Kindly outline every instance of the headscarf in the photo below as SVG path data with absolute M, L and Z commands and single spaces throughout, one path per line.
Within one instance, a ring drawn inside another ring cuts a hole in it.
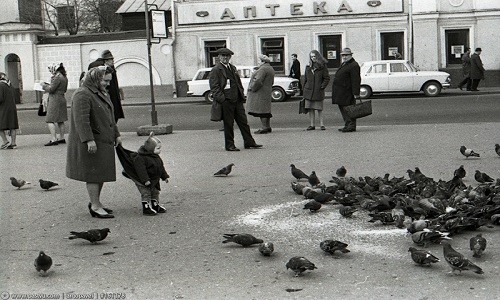
M 85 87 L 96 89 L 103 92 L 107 91 L 102 87 L 101 82 L 104 76 L 106 71 L 106 67 L 102 66 L 98 66 L 93 68 L 92 68 L 86 73 L 84 79 L 83 77 L 83 81 L 82 86 L 87 86 Z
M 11 84 L 9 79 L 7 77 L 5 73 L 1 72 L 0 73 L 0 82 L 2 82 L 8 85 L 9 87 L 10 85 Z
M 57 64 L 53 64 L 50 66 L 48 68 L 51 73 L 51 74 L 55 75 L 60 67 L 63 67 L 63 63 L 55 63 Z

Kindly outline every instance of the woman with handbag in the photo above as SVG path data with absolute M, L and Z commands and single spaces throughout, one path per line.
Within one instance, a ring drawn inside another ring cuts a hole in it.
M 51 140 L 44 146 L 52 146 L 66 143 L 64 136 L 65 132 L 65 126 L 64 122 L 68 120 L 67 109 L 67 102 L 65 98 L 65 94 L 67 90 L 68 82 L 65 69 L 62 63 L 50 66 L 49 70 L 52 74 L 51 80 L 50 84 L 46 83 L 42 84 L 42 88 L 48 93 L 47 103 L 45 105 L 47 113 L 46 116 L 46 120 L 51 136 Z M 57 130 L 59 133 L 59 140 L 57 137 Z
M 310 117 L 310 125 L 306 130 L 308 131 L 315 130 L 315 112 L 317 112 L 320 123 L 321 130 L 325 130 L 322 114 L 325 91 L 330 79 L 328 69 L 326 65 L 327 60 L 316 50 L 312 50 L 309 55 L 310 59 L 309 65 L 306 66 L 304 77 L 303 94 L 305 101 L 305 108 L 308 112 Z
M 17 107 L 16 109 L 14 90 L 11 85 L 5 73 L 0 72 L 0 134 L 2 141 L 1 149 L 12 149 L 16 148 L 16 132 L 19 127 L 17 113 Z M 9 131 L 11 137 L 11 141 L 9 142 L 6 135 L 5 131 Z
M 360 99 L 360 83 L 361 85 L 360 66 L 354 59 L 350 48 L 344 48 L 341 53 L 342 63 L 340 67 L 337 71 L 334 76 L 332 87 L 332 103 L 338 105 L 345 124 L 343 128 L 339 128 L 339 132 L 356 132 L 356 119 L 349 116 L 345 108 L 347 106 L 355 104 L 355 100 Z
M 272 132 L 270 124 L 270 118 L 272 118 L 271 110 L 272 94 L 272 87 L 274 83 L 275 72 L 273 68 L 270 64 L 270 58 L 265 55 L 260 55 L 259 58 L 260 62 L 259 67 L 252 75 L 249 83 L 247 97 L 247 110 L 249 115 L 260 118 L 262 126 L 262 128 L 254 132 L 257 134 L 266 134 Z

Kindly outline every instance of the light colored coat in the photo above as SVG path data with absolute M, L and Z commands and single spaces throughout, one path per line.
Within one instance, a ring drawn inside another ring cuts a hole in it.
M 99 183 L 112 181 L 116 181 L 115 158 L 115 151 L 114 146 L 116 139 L 120 135 L 114 119 L 113 106 L 108 96 L 97 90 L 82 86 L 75 91 L 72 98 L 72 106 L 70 120 L 70 125 L 67 148 L 67 155 L 66 176 L 72 179 L 86 182 Z M 97 152 L 89 155 L 86 141 L 95 140 L 97 147 Z
M 274 83 L 275 72 L 272 66 L 268 63 L 264 63 L 253 73 L 249 83 L 247 95 L 247 109 L 248 113 L 255 113 L 262 114 L 271 113 L 272 91 L 272 87 Z

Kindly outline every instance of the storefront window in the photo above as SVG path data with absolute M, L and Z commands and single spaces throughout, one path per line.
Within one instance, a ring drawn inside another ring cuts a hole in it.
M 327 66 L 329 68 L 336 68 L 340 67 L 341 61 L 340 53 L 341 49 L 341 35 L 329 35 L 327 36 L 320 36 L 319 39 L 320 47 L 320 51 L 324 58 L 328 59 Z
M 262 39 L 261 41 L 262 49 L 262 53 L 266 55 L 270 58 L 271 62 L 270 63 L 271 65 L 277 73 L 284 73 L 284 38 L 271 38 L 269 39 Z
M 445 30 L 446 50 L 446 65 L 455 64 L 462 64 L 461 57 L 465 51 L 465 47 L 469 47 L 469 29 L 462 29 L 458 30 Z
M 206 67 L 213 67 L 219 61 L 217 51 L 218 49 L 226 47 L 226 41 L 222 40 L 220 41 L 205 41 L 205 49 L 206 63 Z
M 386 60 L 403 59 L 405 55 L 404 52 L 404 32 L 387 32 L 385 33 L 381 33 L 380 37 L 381 39 L 381 54 L 382 52 L 381 59 Z

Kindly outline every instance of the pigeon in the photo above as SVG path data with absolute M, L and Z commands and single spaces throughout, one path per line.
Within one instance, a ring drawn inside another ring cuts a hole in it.
M 21 179 L 17 179 L 14 177 L 10 177 L 11 183 L 13 186 L 18 188 L 19 190 L 22 187 L 27 184 L 31 184 L 31 183 Z
M 443 240 L 447 239 L 451 239 L 448 235 L 447 233 L 443 233 L 435 230 L 430 230 L 426 228 L 424 230 L 420 231 L 418 231 L 412 234 L 412 239 L 415 244 L 426 247 L 428 243 L 434 243 L 438 244 L 442 242 Z
M 350 206 L 341 206 L 339 209 L 339 213 L 343 216 L 347 218 L 351 217 L 353 213 L 357 211 L 357 208 Z
M 339 177 L 345 177 L 345 176 L 347 172 L 346 168 L 343 166 L 342 166 L 336 170 L 336 175 Z
M 270 256 L 274 251 L 274 247 L 273 243 L 269 242 L 265 242 L 260 244 L 258 249 L 260 253 L 264 256 Z
M 414 262 L 421 266 L 431 266 L 431 263 L 436 263 L 440 261 L 437 257 L 433 255 L 428 251 L 423 250 L 419 250 L 413 247 L 410 247 L 408 251 L 411 252 L 411 257 Z
M 385 225 L 389 223 L 393 223 L 394 221 L 391 212 L 379 212 L 377 213 L 369 213 L 369 215 L 371 218 L 371 219 L 367 221 L 372 223 L 376 222 L 378 220 L 380 221 Z
M 232 163 L 224 167 L 215 173 L 214 172 L 214 176 L 228 176 L 232 170 L 232 168 L 234 165 L 234 163 Z
M 412 222 L 407 228 L 408 233 L 412 234 L 418 232 L 418 231 L 422 231 L 430 226 L 430 220 L 420 219 Z
M 312 212 L 314 213 L 316 212 L 321 208 L 322 204 L 314 200 L 310 201 L 304 205 L 303 209 L 309 209 L 311 213 Z
M 41 179 L 39 180 L 40 186 L 40 187 L 46 190 L 48 190 L 53 187 L 58 185 L 59 184 L 51 181 L 48 181 Z
M 310 175 L 308 180 L 311 185 L 312 186 L 314 187 L 315 186 L 321 183 L 320 182 L 320 181 L 315 172 L 316 171 L 312 171 L 311 175 Z
M 460 148 L 460 152 L 467 158 L 471 156 L 474 157 L 480 157 L 480 155 L 472 150 L 473 149 L 469 149 L 464 146 L 461 146 Z
M 459 178 L 464 178 L 466 176 L 466 172 L 463 165 L 462 164 L 459 168 L 454 171 L 454 176 L 458 177 Z
M 291 172 L 294 177 L 298 180 L 303 179 L 301 178 L 309 179 L 309 176 L 304 173 L 303 171 L 297 168 L 296 168 L 294 164 L 292 164 L 290 165 L 291 169 Z
M 233 242 L 240 245 L 244 247 L 246 247 L 250 246 L 254 244 L 259 244 L 263 243 L 263 240 L 257 238 L 250 234 L 224 234 L 223 237 L 227 240 L 225 240 L 221 243 L 226 243 Z
M 335 240 L 325 240 L 320 243 L 320 248 L 324 251 L 333 255 L 337 250 L 343 253 L 348 253 L 351 251 L 347 249 L 348 244 Z
M 69 233 L 73 235 L 69 237 L 70 240 L 74 239 L 78 239 L 78 238 L 87 240 L 92 243 L 96 243 L 105 239 L 110 231 L 110 229 L 108 228 L 104 228 L 102 229 L 93 229 L 86 231 L 80 232 L 72 231 Z
M 443 245 L 443 251 L 444 257 L 447 263 L 451 266 L 452 270 L 450 273 L 454 274 L 454 270 L 459 270 L 460 274 L 464 270 L 471 270 L 478 274 L 484 274 L 483 270 L 478 266 L 471 262 L 460 253 L 453 249 L 451 245 L 448 241 L 444 241 L 440 243 Z
M 36 271 L 40 272 L 43 271 L 41 274 L 45 275 L 52 265 L 52 258 L 44 253 L 44 251 L 40 251 L 38 257 L 35 259 L 34 264 Z
M 477 258 L 481 257 L 482 254 L 486 247 L 487 242 L 485 238 L 481 236 L 483 235 L 481 234 L 477 234 L 476 236 L 471 238 L 470 241 L 470 250 L 472 250 L 474 252 L 473 257 L 477 257 Z
M 482 183 L 488 182 L 492 182 L 495 180 L 489 176 L 485 173 L 481 172 L 478 170 L 476 170 L 475 173 L 474 177 L 477 182 Z
M 498 153 L 496 154 L 500 156 L 500 145 L 499 144 L 495 144 L 495 152 Z
M 333 200 L 333 194 L 327 193 L 317 193 L 313 195 L 313 199 L 318 202 L 322 204 L 329 202 Z
M 318 268 L 314 265 L 314 264 L 304 257 L 298 256 L 294 257 L 292 257 L 286 264 L 286 269 L 290 269 L 295 272 L 295 277 L 297 277 L 303 272 L 307 270 L 313 270 Z
M 298 182 L 291 181 L 291 186 L 293 190 L 296 194 L 301 195 L 303 194 L 303 190 L 306 186 L 305 185 Z
M 404 223 L 405 217 L 404 211 L 401 207 L 401 201 L 397 201 L 396 207 L 394 207 L 391 211 L 391 215 L 394 221 L 397 228 L 402 228 L 404 227 Z

